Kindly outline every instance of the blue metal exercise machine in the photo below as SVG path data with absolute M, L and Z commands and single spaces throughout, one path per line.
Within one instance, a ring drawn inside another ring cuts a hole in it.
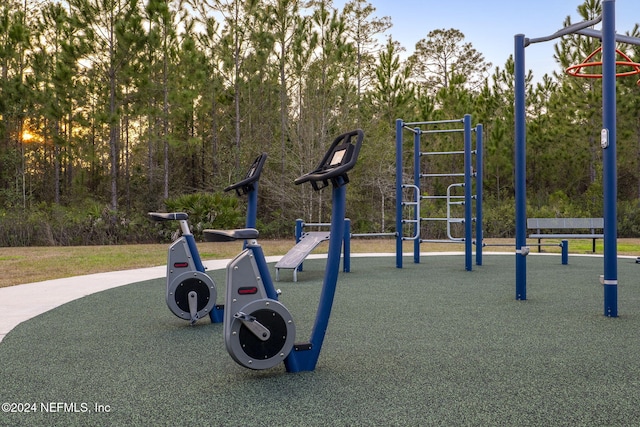
M 204 230 L 205 240 L 217 242 L 241 240 L 247 240 L 246 249 L 227 265 L 226 294 L 224 322 L 224 337 L 227 350 L 234 361 L 246 368 L 258 370 L 271 368 L 284 361 L 287 372 L 311 371 L 315 369 L 328 325 L 337 283 L 345 223 L 346 185 L 349 181 L 347 174 L 355 165 L 364 137 L 360 129 L 337 136 L 315 170 L 296 179 L 295 185 L 309 182 L 316 191 L 332 185 L 332 213 L 328 255 L 320 300 L 313 329 L 309 342 L 295 343 L 296 330 L 292 316 L 285 306 L 279 301 L 262 248 L 256 240 L 259 234 L 255 228 L 231 230 Z
M 149 212 L 150 218 L 155 221 L 179 221 L 181 233 L 181 237 L 171 244 L 168 251 L 166 301 L 169 308 L 176 316 L 189 321 L 192 326 L 199 320 L 209 315 L 212 323 L 219 323 L 223 321 L 224 305 L 216 305 L 217 292 L 216 285 L 212 278 L 206 274 L 197 248 L 195 239 L 189 228 L 187 213 L 180 212 L 168 213 Z M 234 189 L 239 196 L 248 195 L 248 205 L 246 219 L 247 227 L 255 227 L 256 220 L 258 183 L 261 172 L 267 157 L 267 153 L 263 153 L 253 161 L 244 179 L 224 189 L 225 193 Z

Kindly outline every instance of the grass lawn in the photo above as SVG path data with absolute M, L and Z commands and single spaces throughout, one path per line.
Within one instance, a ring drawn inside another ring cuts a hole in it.
M 78 247 L 0 247 L 0 267 L 3 273 L 0 277 L 0 287 L 8 286 L 66 277 L 103 272 L 164 265 L 166 261 L 168 244 L 150 244 L 146 245 L 125 245 Z M 395 253 L 395 239 L 353 239 L 352 244 L 352 253 Z M 201 242 L 198 245 L 202 260 L 231 258 L 238 253 L 238 244 Z M 293 245 L 293 240 L 260 240 L 266 255 L 284 255 Z M 640 239 L 618 239 L 618 255 L 640 255 Z M 424 244 L 420 247 L 422 252 L 445 251 L 464 251 L 462 244 Z M 591 253 L 592 240 L 571 240 L 569 246 L 570 253 L 577 254 Z M 484 251 L 512 251 L 512 247 L 504 246 L 486 247 Z M 487 239 L 487 243 L 513 244 L 514 239 Z M 603 241 L 597 240 L 596 254 L 603 254 Z M 542 249 L 547 252 L 560 252 L 558 247 L 546 246 Z M 411 252 L 413 247 L 411 242 L 405 242 L 404 251 Z M 319 245 L 318 252 L 326 252 L 327 244 Z M 553 240 L 545 240 L 544 243 L 553 243 Z M 536 243 L 531 239 L 530 244 Z

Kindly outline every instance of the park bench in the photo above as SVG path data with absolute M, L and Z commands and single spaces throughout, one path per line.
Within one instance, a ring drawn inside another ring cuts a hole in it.
M 541 243 L 541 239 L 592 239 L 593 242 L 592 251 L 595 252 L 596 244 L 596 239 L 604 238 L 604 233 L 596 233 L 597 230 L 603 230 L 604 226 L 604 222 L 603 218 L 527 218 L 527 228 L 530 230 L 536 230 L 535 233 L 529 234 L 529 238 L 538 239 L 538 245 Z M 568 232 L 577 230 L 585 231 L 582 233 Z M 546 230 L 551 232 L 542 232 Z M 538 249 L 540 252 L 540 245 Z

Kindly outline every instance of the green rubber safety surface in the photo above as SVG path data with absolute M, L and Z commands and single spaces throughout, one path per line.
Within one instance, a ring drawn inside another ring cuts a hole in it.
M 484 265 L 465 272 L 463 256 L 426 256 L 417 264 L 405 257 L 403 270 L 395 268 L 395 258 L 352 258 L 351 273 L 341 273 L 332 315 L 316 371 L 287 375 L 283 365 L 264 371 L 252 371 L 235 364 L 224 348 L 222 324 L 212 324 L 206 319 L 193 326 L 171 314 L 165 303 L 165 283 L 163 279 L 132 284 L 84 297 L 18 325 L 0 344 L 0 374 L 1 426 L 65 425 L 156 426 L 193 425 L 238 426 L 519 425 L 631 425 L 640 423 L 640 267 L 632 258 L 618 261 L 619 318 L 603 317 L 603 290 L 597 278 L 604 268 L 602 258 L 569 256 L 569 265 L 560 265 L 560 256 L 528 256 L 528 301 L 515 301 L 515 256 L 485 255 Z M 296 320 L 297 341 L 306 341 L 310 335 L 322 280 L 324 260 L 308 260 L 296 283 L 285 281 L 275 283 L 283 292 L 280 299 Z M 219 295 L 224 295 L 224 271 L 213 271 Z

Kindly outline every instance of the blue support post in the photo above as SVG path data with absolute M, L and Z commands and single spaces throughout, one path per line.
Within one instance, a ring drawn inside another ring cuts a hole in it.
M 201 260 L 194 236 L 191 234 L 183 234 L 183 236 L 191 253 L 193 262 L 194 262 L 194 266 L 197 271 L 204 272 L 205 270 Z
M 561 241 L 562 259 L 562 265 L 567 265 L 568 263 L 568 248 L 569 244 L 568 240 L 563 240 Z
M 418 189 L 418 194 L 415 196 L 419 199 L 421 196 L 421 167 L 420 169 L 421 161 L 421 129 L 417 126 L 414 130 L 414 184 Z M 418 209 L 414 209 L 415 214 L 414 218 L 416 221 L 414 224 L 414 235 L 419 235 L 419 231 L 421 226 L 421 220 L 420 222 L 421 213 Z M 414 263 L 420 263 L 420 238 L 414 239 Z
M 206 272 L 200 256 L 199 252 L 197 248 L 195 239 L 192 234 L 184 234 L 183 236 L 186 241 L 192 256 L 192 260 L 197 271 Z M 224 318 L 224 305 L 214 304 L 209 314 L 210 319 L 212 323 L 222 323 Z
M 403 262 L 402 257 L 403 253 L 403 225 L 402 221 L 403 215 L 402 196 L 403 162 L 403 121 L 397 118 L 396 123 L 396 268 L 403 268 Z
M 342 245 L 342 238 L 344 234 L 345 221 L 337 220 L 332 220 L 330 232 L 331 236 L 326 265 L 326 269 L 315 322 L 312 331 L 310 340 L 311 346 L 310 350 L 298 351 L 292 350 L 284 361 L 287 372 L 311 371 L 315 369 L 328 325 L 336 289 Z M 332 218 L 344 218 L 346 206 L 346 185 L 341 185 L 332 189 Z
M 247 199 L 248 202 L 247 205 L 246 228 L 256 228 L 257 209 L 258 189 L 258 181 L 256 181 L 252 184 L 253 188 L 248 194 Z M 243 249 L 246 249 L 247 245 L 246 239 L 243 243 Z
M 258 195 L 258 181 L 253 182 L 253 188 L 248 194 L 247 218 L 246 219 L 246 228 L 256 228 L 257 215 Z
M 526 237 L 526 227 L 525 162 L 526 158 L 525 121 L 525 86 L 524 49 L 527 44 L 549 41 L 555 38 L 574 33 L 602 39 L 602 93 L 603 127 L 600 138 L 603 151 L 603 193 L 604 215 L 604 272 L 602 276 L 604 292 L 604 316 L 611 317 L 618 317 L 617 226 L 617 170 L 616 87 L 616 41 L 640 46 L 640 38 L 616 35 L 615 24 L 615 0 L 602 0 L 602 15 L 595 19 L 566 27 L 550 36 L 533 39 L 527 39 L 521 34 L 515 36 L 515 52 L 514 56 L 515 70 L 515 103 L 516 161 L 516 252 L 520 253 Z M 526 266 L 524 258 L 516 256 L 516 298 L 526 300 Z M 593 26 L 602 21 L 602 32 L 587 28 Z
M 267 297 L 274 300 L 278 300 L 279 296 L 277 291 L 274 286 L 272 280 L 269 266 L 266 261 L 262 247 L 259 244 L 251 246 L 251 250 L 253 253 L 253 259 L 255 260 L 262 282 L 263 280 L 264 288 Z
M 604 315 L 610 317 L 618 317 L 617 287 L 618 283 L 617 272 L 617 173 L 616 146 L 616 67 L 615 0 L 603 0 L 602 5 L 603 12 L 602 27 L 602 65 L 603 128 L 601 138 L 603 150 L 604 229 Z
M 301 219 L 296 219 L 295 228 L 295 235 L 296 245 L 300 240 L 302 236 L 304 224 L 304 221 Z
M 526 245 L 526 131 L 525 66 L 525 38 L 523 34 L 517 34 L 514 41 L 514 70 L 515 102 L 514 106 L 515 126 L 515 170 L 516 238 L 516 300 L 526 300 L 526 257 L 522 250 Z
M 472 172 L 472 136 L 471 115 L 467 114 L 463 117 L 464 129 L 464 206 L 465 252 L 465 268 L 468 272 L 472 270 L 472 236 L 473 232 L 472 209 Z
M 476 240 L 476 265 L 482 265 L 483 261 L 482 257 L 483 247 L 482 243 L 483 241 L 483 176 L 484 172 L 483 167 L 483 125 L 479 123 L 476 127 L 476 232 L 475 236 Z
M 296 219 L 295 230 L 295 240 L 296 244 L 299 243 L 302 237 L 304 225 L 304 221 L 301 219 Z M 301 263 L 297 269 L 297 271 L 303 271 L 303 263 Z
M 350 272 L 350 250 L 351 228 L 351 222 L 349 218 L 345 218 L 345 223 L 343 241 L 343 272 Z

